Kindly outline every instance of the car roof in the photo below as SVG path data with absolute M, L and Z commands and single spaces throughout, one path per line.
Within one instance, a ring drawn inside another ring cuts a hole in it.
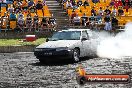
M 69 29 L 67 30 L 61 30 L 64 31 L 89 31 L 91 29 Z

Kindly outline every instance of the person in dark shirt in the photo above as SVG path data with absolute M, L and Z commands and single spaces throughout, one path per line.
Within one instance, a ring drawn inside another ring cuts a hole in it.
M 50 16 L 48 23 L 51 28 L 54 28 L 56 25 L 56 19 L 52 16 L 51 18 Z
M 82 26 L 86 26 L 86 24 L 88 20 L 88 18 L 85 13 L 84 13 L 82 17 L 81 18 L 82 22 Z
M 16 14 L 21 11 L 22 11 L 22 8 L 19 6 L 14 9 L 14 10 Z
M 96 16 L 96 9 L 95 11 L 94 6 L 91 11 L 91 16 Z
M 36 13 L 33 19 L 33 25 L 35 29 L 35 31 L 37 31 L 39 22 L 38 15 Z
M 42 28 L 43 29 L 48 28 L 49 25 L 47 19 L 43 17 L 42 20 L 41 24 Z
M 30 0 L 28 3 L 28 7 L 30 7 L 36 4 L 32 1 L 34 0 Z
M 77 16 L 75 15 L 77 15 L 75 11 L 73 9 L 71 16 L 70 21 L 71 19 L 71 23 L 73 23 L 73 18 Z
M 79 0 L 77 3 L 78 6 L 82 6 L 83 2 L 82 4 L 82 0 Z
M 85 0 L 83 4 L 85 6 L 89 6 L 89 2 L 86 0 Z
M 124 15 L 124 12 L 121 6 L 120 8 L 119 6 L 118 13 L 119 16 Z
M 104 21 L 105 21 L 105 25 L 104 29 L 110 31 L 112 30 L 112 24 L 111 26 L 110 16 L 106 15 L 108 16 L 105 16 Z
M 41 10 L 39 9 L 43 9 L 43 5 L 42 5 L 41 1 L 38 1 L 37 6 L 36 4 L 36 9 Z
M 112 17 L 112 26 L 115 30 L 115 28 L 118 24 L 118 19 L 117 21 L 116 17 Z
M 27 27 L 30 32 L 32 28 L 32 19 L 30 14 L 29 13 L 26 19 L 26 27 Z
M 106 22 L 110 22 L 110 16 L 105 16 L 104 21 Z
M 108 5 L 105 11 L 104 11 L 106 15 L 110 15 L 111 13 L 111 9 L 110 11 Z

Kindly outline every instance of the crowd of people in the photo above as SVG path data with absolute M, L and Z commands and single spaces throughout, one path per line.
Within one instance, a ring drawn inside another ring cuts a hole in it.
M 102 24 L 104 25 L 104 29 L 107 30 L 111 30 L 115 28 L 117 25 L 118 27 L 118 20 L 120 20 L 115 17 L 119 16 L 117 17 L 121 16 L 125 16 L 126 13 L 129 13 L 129 9 L 131 8 L 132 4 L 131 5 L 132 1 L 132 0 L 121 0 L 121 5 L 117 7 L 115 6 L 115 2 L 114 2 L 115 0 L 108 1 L 109 2 L 108 5 L 110 6 L 104 6 L 106 7 L 100 6 L 99 9 L 95 9 L 97 8 L 96 5 L 97 3 L 100 3 L 100 0 L 91 0 L 95 5 L 96 6 L 90 6 L 90 2 L 89 2 L 90 0 L 62 0 L 63 4 L 66 3 L 66 12 L 68 9 L 72 9 L 72 13 L 71 14 L 69 17 L 70 19 L 70 23 L 71 23 L 75 26 L 88 26 L 92 28 L 97 28 L 97 26 Z M 87 12 L 83 12 L 81 11 L 80 7 L 82 7 L 83 5 L 85 9 L 86 7 L 87 6 L 92 8 L 88 9 L 87 10 L 89 14 L 90 12 L 90 15 L 87 15 Z M 75 11 L 77 9 L 79 9 L 80 11 L 79 13 Z M 83 15 L 80 16 L 79 14 L 81 12 Z M 105 3 L 107 0 L 104 0 Z
M 44 8 L 42 7 L 46 5 L 45 0 L 43 1 L 39 0 L 36 2 L 33 1 L 35 0 L 12 0 L 12 3 L 10 4 L 8 4 L 6 0 L 1 0 L 0 2 L 2 2 L 1 5 L 4 4 L 6 7 L 6 12 L 4 12 L 4 15 L 0 17 L 1 21 L 0 24 L 1 22 L 1 27 L 2 29 L 3 25 L 9 25 L 10 28 L 10 21 L 16 21 L 16 29 L 18 29 L 22 31 L 26 30 L 30 31 L 34 30 L 37 31 L 47 29 L 51 29 L 55 27 L 56 27 L 56 20 L 53 16 L 52 14 L 51 17 L 45 17 L 44 15 L 41 17 L 38 16 L 39 12 L 38 14 L 36 10 L 42 10 L 43 14 L 44 14 L 43 10 Z M 26 14 L 26 16 L 23 15 Z M 33 12 L 33 16 L 32 14 Z

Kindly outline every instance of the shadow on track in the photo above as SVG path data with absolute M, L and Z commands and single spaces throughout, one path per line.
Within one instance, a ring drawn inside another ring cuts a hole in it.
M 84 57 L 79 59 L 81 60 L 78 62 L 74 62 L 70 59 L 66 59 L 62 60 L 64 59 L 60 60 L 48 60 L 41 62 L 37 61 L 39 62 L 34 63 L 30 63 L 29 65 L 38 66 L 57 66 L 70 65 L 71 64 L 72 65 L 81 64 L 83 60 L 84 61 L 88 61 L 87 60 L 95 58 L 96 57 Z M 58 58 L 53 58 L 56 59 Z

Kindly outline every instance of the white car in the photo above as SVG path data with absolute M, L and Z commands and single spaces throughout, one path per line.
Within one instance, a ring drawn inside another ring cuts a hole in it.
M 34 55 L 35 55 L 37 59 L 38 58 L 40 62 L 46 59 L 46 58 L 50 58 L 50 56 L 53 60 L 54 58 L 55 57 L 63 59 L 66 58 L 71 58 L 76 62 L 78 62 L 80 58 L 80 57 L 91 56 L 95 56 L 96 54 L 97 38 L 90 29 L 68 29 L 70 30 L 65 30 L 59 31 L 56 33 L 44 43 L 40 45 L 35 48 Z

